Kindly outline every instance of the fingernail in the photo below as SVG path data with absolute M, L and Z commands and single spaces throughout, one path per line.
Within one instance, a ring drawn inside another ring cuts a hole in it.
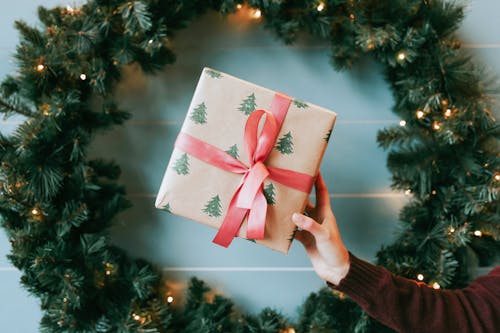
M 301 221 L 300 220 L 300 215 L 297 213 L 293 213 L 292 218 L 295 222 Z

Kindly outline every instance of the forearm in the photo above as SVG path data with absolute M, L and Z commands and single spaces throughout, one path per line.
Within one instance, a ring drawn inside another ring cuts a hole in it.
M 500 315 L 493 304 L 500 303 L 498 293 L 490 299 L 485 299 L 482 294 L 488 295 L 488 290 L 475 290 L 467 289 L 454 291 L 450 290 L 435 290 L 422 283 L 394 276 L 383 267 L 375 266 L 350 254 L 350 269 L 347 275 L 340 282 L 338 286 L 329 286 L 345 293 L 360 305 L 370 316 L 384 324 L 400 332 L 442 332 L 455 331 L 466 332 L 470 331 L 479 332 L 488 332 L 500 324 L 496 318 Z

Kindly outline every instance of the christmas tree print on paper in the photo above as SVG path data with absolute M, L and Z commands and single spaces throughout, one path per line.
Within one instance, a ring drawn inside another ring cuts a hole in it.
M 247 98 L 243 100 L 238 110 L 242 112 L 246 115 L 250 115 L 256 108 L 255 96 L 253 92 L 252 94 L 247 97 Z
M 222 75 L 220 72 L 214 70 L 208 69 L 207 68 L 206 72 L 210 77 L 219 79 L 220 77 L 221 79 Z
M 289 237 L 288 240 L 290 242 L 292 242 L 293 241 L 298 230 L 297 226 Z
M 330 129 L 327 133 L 325 137 L 324 136 L 324 140 L 328 143 L 332 132 L 332 129 Z
M 275 189 L 272 183 L 269 183 L 268 185 L 264 187 L 263 192 L 268 204 L 270 205 L 274 205 L 276 201 L 275 200 Z
M 163 207 L 161 209 L 169 213 L 172 213 L 171 210 L 170 204 L 168 203 Z
M 176 160 L 174 165 L 173 168 L 176 172 L 177 174 L 182 175 L 187 175 L 189 172 L 189 163 L 188 156 L 185 152 L 183 155 Z
M 309 107 L 310 106 L 306 103 L 300 100 L 296 99 L 294 99 L 293 102 L 296 107 L 300 109 L 304 109 Z
M 202 102 L 195 108 L 194 109 L 190 115 L 190 119 L 195 123 L 198 124 L 204 124 L 207 122 L 207 118 L 206 106 L 204 102 Z
M 289 132 L 280 138 L 275 148 L 283 154 L 292 154 L 294 150 L 293 149 L 293 144 L 291 132 Z
M 238 148 L 236 144 L 235 144 L 229 148 L 229 149 L 225 151 L 227 153 L 236 159 L 240 158 L 239 157 Z
M 203 212 L 212 217 L 217 217 L 221 216 L 222 210 L 221 202 L 219 197 L 220 196 L 216 195 L 209 200 L 205 206 L 203 210 Z

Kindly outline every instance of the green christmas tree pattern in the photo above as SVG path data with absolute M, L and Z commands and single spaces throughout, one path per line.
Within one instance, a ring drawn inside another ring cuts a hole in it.
M 291 235 L 289 236 L 288 241 L 291 242 L 294 240 L 295 236 L 298 231 L 298 230 L 297 226 L 293 231 Z
M 169 203 L 167 203 L 163 208 L 162 206 L 162 210 L 163 210 L 169 213 L 172 213 L 171 208 Z
M 332 132 L 332 129 L 330 129 L 327 133 L 325 137 L 324 136 L 324 140 L 328 143 Z
M 293 138 L 290 131 L 280 138 L 275 148 L 283 154 L 292 154 L 294 150 L 293 149 L 293 142 L 292 140 Z
M 208 69 L 207 68 L 206 72 L 210 77 L 220 79 L 218 78 L 222 78 L 222 74 L 219 72 L 214 70 Z
M 304 109 L 309 107 L 310 106 L 306 103 L 300 100 L 296 99 L 294 99 L 293 102 L 296 107 L 300 109 Z
M 181 175 L 185 175 L 189 174 L 189 163 L 188 156 L 185 152 L 183 155 L 176 160 L 174 165 L 173 168 L 176 172 L 177 174 Z
M 275 198 L 275 188 L 272 183 L 269 183 L 268 185 L 264 187 L 263 192 L 264 195 L 268 204 L 270 205 L 274 205 L 276 203 Z
M 207 117 L 206 106 L 204 102 L 202 102 L 195 108 L 194 109 L 190 115 L 190 119 L 195 123 L 198 124 L 205 124 L 207 121 Z
M 205 206 L 203 210 L 203 212 L 212 217 L 217 217 L 221 216 L 222 210 L 222 208 L 221 203 L 219 195 L 216 195 L 209 200 Z
M 256 101 L 254 93 L 253 93 L 247 97 L 247 98 L 243 100 L 238 110 L 242 112 L 246 115 L 250 115 L 256 108 Z
M 229 149 L 225 151 L 227 153 L 236 159 L 240 158 L 239 157 L 238 148 L 236 144 L 235 144 L 229 148 Z

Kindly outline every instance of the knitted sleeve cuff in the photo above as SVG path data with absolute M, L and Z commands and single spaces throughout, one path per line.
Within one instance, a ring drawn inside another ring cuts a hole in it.
M 350 266 L 347 275 L 340 281 L 338 285 L 335 285 L 329 282 L 326 284 L 331 288 L 343 292 L 355 300 L 365 303 L 364 301 L 380 292 L 380 285 L 391 275 L 387 270 L 382 267 L 374 265 L 358 258 L 349 252 Z

